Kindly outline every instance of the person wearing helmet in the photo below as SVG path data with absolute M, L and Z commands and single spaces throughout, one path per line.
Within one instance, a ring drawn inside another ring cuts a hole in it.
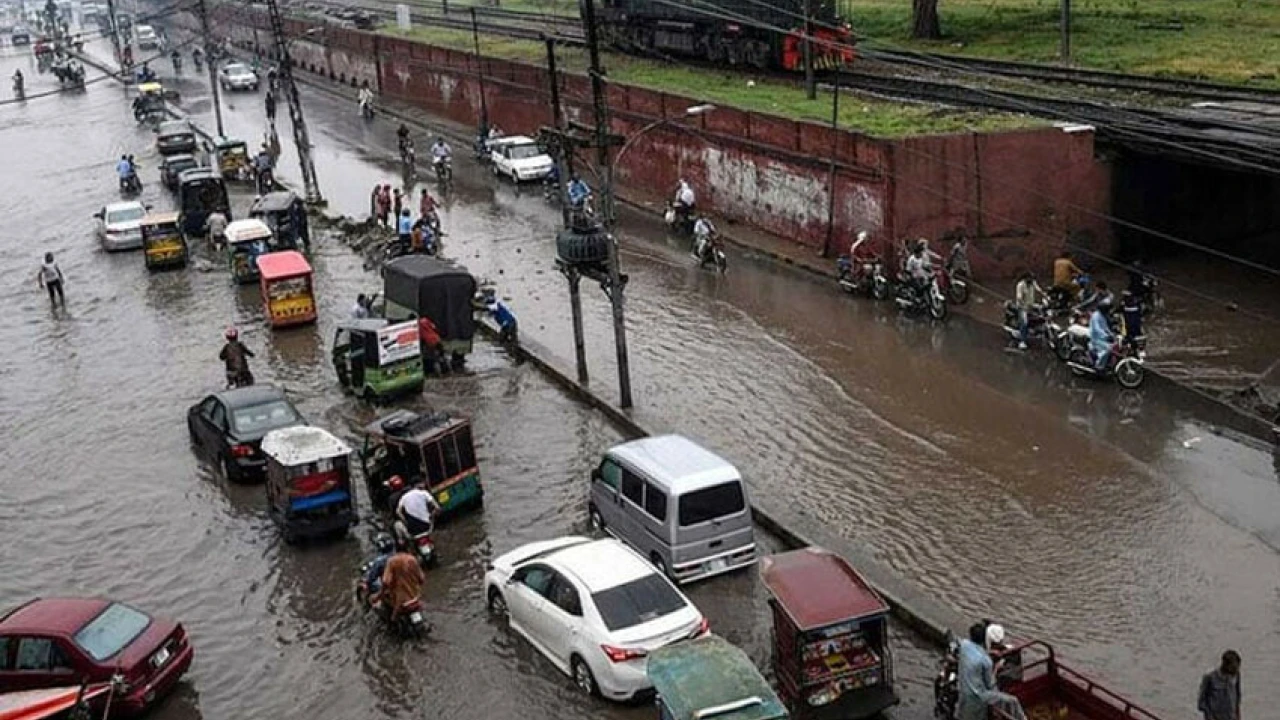
M 382 583 L 382 577 L 388 562 L 395 552 L 395 542 L 388 533 L 379 533 L 374 540 L 374 544 L 376 555 L 366 566 L 364 580 L 371 603 L 381 591 Z
M 237 328 L 231 327 L 224 332 L 226 342 L 220 353 L 219 358 L 224 361 L 228 387 L 242 387 L 253 384 L 252 376 L 248 364 L 248 358 L 255 356 L 238 338 Z
M 1090 343 L 1096 370 L 1100 372 L 1105 369 L 1113 342 L 1113 335 L 1108 318 L 1111 308 L 1111 298 L 1103 296 L 1097 303 L 1090 317 L 1089 324 Z

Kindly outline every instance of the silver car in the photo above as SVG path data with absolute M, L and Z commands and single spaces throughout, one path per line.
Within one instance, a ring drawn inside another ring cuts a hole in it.
M 253 69 L 244 63 L 236 62 L 231 62 L 222 67 L 219 72 L 219 83 L 224 91 L 239 90 L 257 91 L 259 84 L 259 78 Z
M 141 223 L 147 211 L 146 206 L 136 200 L 109 204 L 94 215 L 98 220 L 98 238 L 104 250 L 111 252 L 140 249 L 142 245 Z

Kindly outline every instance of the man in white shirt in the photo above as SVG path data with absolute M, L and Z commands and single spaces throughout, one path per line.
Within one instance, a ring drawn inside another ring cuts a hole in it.
M 406 528 L 411 535 L 419 535 L 430 531 L 432 527 L 432 521 L 434 517 L 440 510 L 440 505 L 429 491 L 419 485 L 407 491 L 400 499 L 397 508 L 397 515 L 405 522 Z

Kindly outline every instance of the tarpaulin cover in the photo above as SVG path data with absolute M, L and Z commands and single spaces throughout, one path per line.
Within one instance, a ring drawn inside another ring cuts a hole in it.
M 384 293 L 387 300 L 428 318 L 435 324 L 443 340 L 471 340 L 475 331 L 472 301 L 477 288 L 476 281 L 466 268 L 440 259 L 424 255 L 410 255 L 390 261 L 384 267 Z

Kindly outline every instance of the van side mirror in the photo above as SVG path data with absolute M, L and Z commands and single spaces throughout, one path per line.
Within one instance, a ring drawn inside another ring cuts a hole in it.
M 104 215 L 103 211 L 98 211 L 93 214 L 93 217 L 99 219 L 103 219 Z
M 591 474 L 591 478 L 592 482 L 598 482 L 602 480 L 602 474 L 600 469 L 601 468 L 597 467 L 592 469 Z

